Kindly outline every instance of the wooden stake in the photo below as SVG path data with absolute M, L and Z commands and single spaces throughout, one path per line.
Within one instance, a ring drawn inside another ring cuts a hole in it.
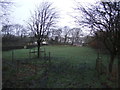
M 31 49 L 29 49 L 29 60 L 31 57 Z
M 19 71 L 19 60 L 17 60 L 17 74 Z
M 49 67 L 51 64 L 50 52 L 49 53 Z
M 44 52 L 44 59 L 46 59 L 46 52 Z
M 12 63 L 14 60 L 14 51 L 12 49 Z

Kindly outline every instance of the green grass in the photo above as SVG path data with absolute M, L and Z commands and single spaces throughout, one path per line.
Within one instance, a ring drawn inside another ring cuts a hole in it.
M 16 49 L 16 50 L 4 51 L 4 52 L 2 52 L 2 57 L 3 59 L 12 60 L 12 54 L 14 59 L 28 59 L 29 58 L 29 52 L 30 52 L 30 49 Z M 34 57 L 34 54 L 31 54 L 31 57 Z M 32 49 L 31 49 L 32 50 Z M 13 53 L 13 54 L 12 53 Z
M 68 61 L 75 64 L 76 63 L 82 63 L 86 62 L 87 63 L 91 63 L 95 62 L 96 58 L 97 58 L 97 54 L 96 54 L 95 50 L 92 49 L 88 47 L 80 47 L 64 46 L 45 46 L 41 48 L 45 48 L 48 56 L 48 52 L 51 52 L 51 57 L 59 62 L 60 61 Z M 18 50 L 13 50 L 14 54 L 14 58 L 17 59 L 22 59 L 29 58 L 29 51 L 31 50 L 27 49 L 16 49 Z M 5 51 L 1 54 L 3 54 L 3 58 L 6 59 L 11 60 L 12 58 L 12 51 Z M 102 57 L 104 61 L 107 61 L 108 57 L 109 56 L 105 56 L 101 55 L 104 57 Z M 34 54 L 30 54 L 33 56 L 34 56 Z M 38 49 L 36 48 L 35 48 L 36 50 Z
M 95 66 L 97 55 L 95 50 L 89 47 L 83 47 L 65 46 L 43 46 L 42 49 L 44 49 L 45 48 L 47 56 L 49 51 L 51 53 L 51 57 L 52 65 L 49 72 L 47 87 L 58 88 L 65 88 L 69 87 L 77 88 L 92 87 L 94 88 L 99 87 L 97 88 L 103 87 L 100 83 L 106 80 L 105 76 L 101 77 L 102 78 L 97 77 L 95 69 Z M 29 58 L 29 49 L 17 49 L 19 50 L 14 50 L 14 58 L 17 59 L 25 59 Z M 7 60 L 11 60 L 12 58 L 12 51 L 6 51 L 4 52 L 3 53 L 3 59 Z M 106 66 L 108 65 L 108 61 L 109 61 L 108 55 L 105 55 L 101 54 L 102 60 Z M 39 64 L 38 65 L 38 66 L 43 64 L 41 62 L 39 59 L 33 59 L 35 63 Z M 38 79 L 39 81 L 40 75 L 37 74 L 36 76 L 28 77 L 29 79 L 30 80 L 34 78 Z M 34 86 L 37 87 L 39 87 L 39 84 L 38 84 Z M 40 70 L 38 70 L 38 73 L 40 73 Z M 36 47 L 35 49 L 37 49 Z M 33 56 L 34 58 L 34 55 Z
M 89 47 L 81 47 L 67 46 L 53 46 L 55 47 L 51 46 L 45 46 L 44 49 L 45 47 L 48 53 L 50 50 L 51 54 L 52 58 L 53 56 L 53 61 L 55 57 L 55 62 L 63 61 L 67 61 L 76 65 L 76 64 L 83 63 L 87 63 L 91 65 L 94 65 L 97 57 L 96 51 L 93 49 Z M 109 60 L 108 59 L 110 58 L 108 57 L 110 56 L 101 54 L 102 60 L 105 64 L 108 64 Z

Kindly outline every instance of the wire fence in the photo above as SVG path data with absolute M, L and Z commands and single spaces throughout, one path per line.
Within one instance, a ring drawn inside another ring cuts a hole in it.
M 16 58 L 15 55 L 16 57 L 16 52 L 18 51 L 12 50 L 10 53 L 12 54 L 8 56 L 12 59 L 11 60 L 7 60 L 3 59 L 3 68 L 4 66 L 3 70 L 4 77 L 3 82 L 3 87 L 6 86 L 6 82 L 8 81 L 4 80 L 5 78 L 6 80 L 6 73 L 4 71 L 6 71 L 5 69 L 7 66 L 8 70 L 9 70 L 15 71 L 9 76 L 12 76 L 8 79 L 12 82 L 13 81 L 17 81 L 13 83 L 20 83 L 22 80 L 22 82 L 24 81 L 25 83 L 25 79 L 22 79 L 26 77 L 27 78 L 31 76 L 37 77 L 39 76 L 40 78 L 40 80 L 38 81 L 44 82 L 42 81 L 46 82 L 44 83 L 45 84 L 41 83 L 41 87 L 47 87 L 48 74 L 50 68 L 51 62 L 51 54 L 50 52 L 46 53 L 45 49 L 42 50 L 43 56 L 42 56 L 38 59 L 39 58 L 35 59 L 36 55 L 37 57 L 37 53 L 36 49 L 34 49 L 26 51 L 28 52 L 27 55 L 26 52 L 22 52 L 20 53 L 19 51 L 20 55 L 20 56 L 24 55 L 25 58 L 25 53 L 26 55 L 26 58 L 23 59 L 23 57 L 19 58 L 21 57 L 17 58 L 19 57 Z M 11 80 L 11 77 L 15 75 L 16 79 L 17 80 Z M 42 57 L 42 60 L 40 65 L 39 63 L 41 62 L 37 62 L 41 60 Z M 40 71 L 42 71 L 40 75 L 39 75 Z M 11 71 L 9 71 L 7 71 L 9 72 Z

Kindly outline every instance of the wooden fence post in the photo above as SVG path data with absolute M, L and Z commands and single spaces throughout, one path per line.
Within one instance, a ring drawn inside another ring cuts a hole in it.
M 44 51 L 45 53 L 45 49 L 44 47 Z
M 49 69 L 51 65 L 51 56 L 49 51 Z
M 44 59 L 46 62 L 46 52 L 44 52 Z
M 103 65 L 101 57 L 100 57 L 96 59 L 96 68 L 95 68 L 100 75 L 103 71 L 102 68 L 103 68 L 102 63 Z M 105 69 L 105 68 L 104 67 L 104 69 Z
M 29 60 L 31 57 L 31 49 L 29 49 Z
M 34 63 L 35 69 L 35 73 L 33 74 L 37 74 L 37 63 Z
M 35 48 L 34 47 L 34 57 L 36 52 Z
M 14 51 L 12 49 L 12 63 L 14 60 Z
M 19 71 L 19 60 L 16 60 L 17 64 L 16 70 L 17 68 L 16 73 L 16 75 Z

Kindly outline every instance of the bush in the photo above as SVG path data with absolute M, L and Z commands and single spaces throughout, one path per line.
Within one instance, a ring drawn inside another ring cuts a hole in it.
M 23 46 L 8 46 L 6 47 L 2 46 L 2 51 L 6 51 L 14 49 L 23 49 Z
M 22 45 L 20 46 L 4 46 L 6 47 L 2 46 L 2 51 L 6 51 L 16 49 L 23 49 L 25 47 Z M 27 47 L 26 45 L 27 49 L 36 47 L 36 45 L 27 45 Z
M 36 45 L 27 45 L 27 49 L 36 47 Z

